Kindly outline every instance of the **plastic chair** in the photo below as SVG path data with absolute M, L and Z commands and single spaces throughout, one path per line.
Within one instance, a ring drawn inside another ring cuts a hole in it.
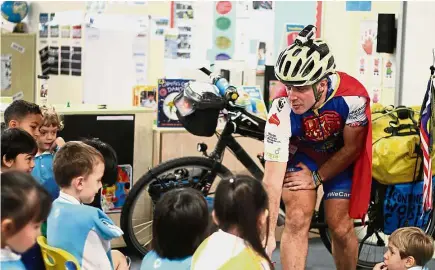
M 64 250 L 57 248 L 52 247 L 47 244 L 47 240 L 44 236 L 40 236 L 37 238 L 37 242 L 41 248 L 43 258 L 45 266 L 47 270 L 80 270 L 80 266 L 76 258 L 72 255 Z

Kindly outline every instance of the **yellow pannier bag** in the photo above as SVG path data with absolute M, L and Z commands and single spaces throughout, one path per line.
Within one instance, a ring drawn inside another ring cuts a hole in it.
M 383 106 L 378 104 L 373 104 L 371 108 L 372 113 L 373 153 L 372 171 L 374 179 L 383 184 L 388 185 L 402 183 L 408 183 L 414 181 L 414 171 L 417 178 L 422 160 L 420 156 L 417 163 L 417 154 L 420 150 L 419 141 L 419 137 L 417 129 L 420 113 L 420 106 L 404 107 Z

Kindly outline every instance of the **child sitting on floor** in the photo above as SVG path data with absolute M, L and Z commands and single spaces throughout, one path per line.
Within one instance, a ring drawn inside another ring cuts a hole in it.
M 425 269 L 424 266 L 430 261 L 434 254 L 434 242 L 431 236 L 425 234 L 420 228 L 414 227 L 403 227 L 405 228 L 400 228 L 393 232 L 389 238 L 388 249 L 384 255 L 384 261 L 376 265 L 373 269 L 376 270 L 420 270 Z
M 65 250 L 73 255 L 79 262 L 81 269 L 129 269 L 126 257 L 118 251 L 112 251 L 110 247 L 110 240 L 122 236 L 122 232 L 105 213 L 94 207 L 83 205 L 85 203 L 91 203 L 94 199 L 95 195 L 102 186 L 101 179 L 104 172 L 104 161 L 102 155 L 94 148 L 81 142 L 68 142 L 56 153 L 53 164 L 53 169 L 56 181 L 61 189 L 59 197 L 53 203 L 53 208 L 48 218 L 47 239 L 49 245 Z
M 34 162 L 34 157 L 37 151 L 37 145 L 34 139 L 30 134 L 23 130 L 19 128 L 10 128 L 3 131 L 1 135 L 1 168 L 2 172 L 12 169 L 22 171 L 30 174 L 35 165 Z
M 39 130 L 40 134 L 37 139 L 38 148 L 38 152 L 35 158 L 35 167 L 32 172 L 32 176 L 42 184 L 47 190 L 54 200 L 59 196 L 60 189 L 55 181 L 53 171 L 53 164 L 54 152 L 64 145 L 65 141 L 61 137 L 57 137 L 57 132 L 64 128 L 60 117 L 53 108 L 42 106 L 41 110 L 43 117 L 42 125 Z
M 5 127 L 8 128 L 21 128 L 27 132 L 36 140 L 39 135 L 39 129 L 41 125 L 42 121 L 42 116 L 40 108 L 37 104 L 25 101 L 26 100 L 15 100 L 5 109 L 4 113 Z
M 47 191 L 35 181 L 31 175 L 23 172 L 10 170 L 1 174 L 1 246 L 0 269 L 26 270 L 25 267 L 17 253 L 23 253 L 34 245 L 39 234 L 41 224 L 47 217 L 50 211 L 51 205 L 51 198 Z
M 152 229 L 153 234 L 152 245 L 153 250 L 147 253 L 142 262 L 141 270 L 152 269 L 166 270 L 181 269 L 190 270 L 192 256 L 195 251 L 202 241 L 207 237 L 209 220 L 209 216 L 206 202 L 203 196 L 199 191 L 189 188 L 181 188 L 172 190 L 162 195 L 155 207 Z
M 226 180 L 221 180 L 216 190 L 212 215 L 215 222 L 219 226 L 219 231 L 214 233 L 209 237 L 199 246 L 194 255 L 192 261 L 192 270 L 200 270 L 204 269 L 211 270 L 217 269 L 222 270 L 242 269 L 259 270 L 264 270 L 273 269 L 273 265 L 266 253 L 262 242 L 267 243 L 268 217 L 268 196 L 261 182 L 251 177 L 241 176 L 234 179 Z

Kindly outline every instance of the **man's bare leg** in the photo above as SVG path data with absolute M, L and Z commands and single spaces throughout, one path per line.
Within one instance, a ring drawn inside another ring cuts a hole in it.
M 281 240 L 281 250 L 280 252 L 283 269 L 288 270 L 301 270 L 305 269 L 306 260 L 308 251 L 308 235 L 311 219 L 314 211 L 316 199 L 316 190 L 310 190 L 290 191 L 284 188 L 282 195 L 286 208 L 286 216 L 285 225 Z
M 351 219 L 348 213 L 349 211 L 349 200 L 345 199 L 330 199 L 324 201 L 325 205 L 326 219 L 331 234 L 332 242 L 332 252 L 337 270 L 354 270 L 356 267 L 358 256 L 358 240 L 356 236 L 353 224 L 353 219 Z

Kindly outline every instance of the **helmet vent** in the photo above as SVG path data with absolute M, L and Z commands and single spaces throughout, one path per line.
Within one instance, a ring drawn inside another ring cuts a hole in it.
M 285 66 L 284 68 L 283 75 L 286 76 L 287 76 L 291 65 L 291 61 L 287 61 Z
M 312 70 L 314 67 L 314 62 L 315 61 L 311 60 L 307 67 L 304 70 L 302 76 L 304 77 L 308 75 Z
M 294 68 L 292 73 L 292 77 L 295 77 L 298 73 L 300 70 L 301 64 L 302 66 L 302 61 L 303 60 L 299 59 Z
M 322 73 L 323 68 L 319 68 L 319 70 L 315 73 L 311 79 L 311 81 L 315 81 L 319 78 Z
M 292 56 L 294 56 L 294 57 L 298 55 L 302 50 L 303 49 L 299 48 L 297 49 L 293 52 Z

